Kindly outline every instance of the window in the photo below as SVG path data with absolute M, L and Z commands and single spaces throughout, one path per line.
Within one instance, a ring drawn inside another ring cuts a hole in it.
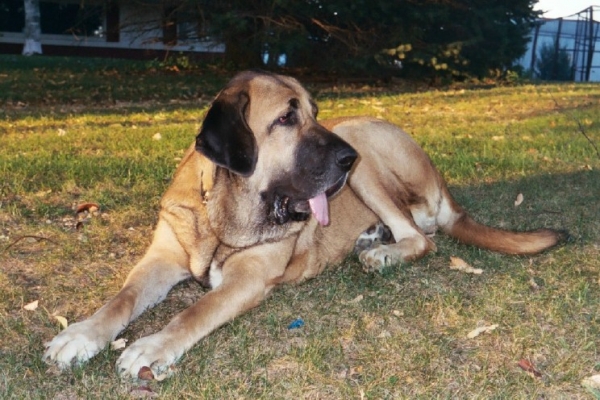
M 68 3 L 59 3 L 40 1 L 41 31 L 44 34 L 73 34 L 79 36 L 93 36 L 95 31 L 102 25 L 103 10 L 103 6 L 86 6 L 78 4 Z

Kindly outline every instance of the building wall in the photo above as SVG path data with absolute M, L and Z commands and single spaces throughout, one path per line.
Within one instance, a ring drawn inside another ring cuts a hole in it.
M 153 8 L 135 8 L 130 5 L 125 5 L 120 8 L 119 17 L 120 27 L 119 42 L 113 42 L 107 41 L 106 32 L 106 18 L 104 18 L 103 26 L 97 30 L 97 35 L 82 36 L 75 34 L 41 34 L 42 51 L 46 54 L 61 55 L 79 55 L 106 56 L 130 58 L 150 58 L 167 52 L 174 53 L 204 53 L 218 58 L 224 51 L 224 45 L 207 40 L 191 37 L 186 40 L 180 40 L 174 45 L 165 45 L 162 41 L 163 32 L 161 27 L 156 26 L 156 22 L 161 20 L 161 12 Z M 23 32 L 0 32 L 0 53 L 20 53 L 26 40 Z

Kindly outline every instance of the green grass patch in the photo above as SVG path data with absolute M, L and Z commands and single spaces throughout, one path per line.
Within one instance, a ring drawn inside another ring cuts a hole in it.
M 10 106 L 25 107 L 41 105 L 55 106 L 74 105 L 95 105 L 149 102 L 167 102 L 189 101 L 196 99 L 210 98 L 226 82 L 226 77 L 217 66 L 200 65 L 182 70 L 169 63 L 157 61 L 141 61 L 62 57 L 30 57 L 0 55 L 0 104 L 6 104 Z
M 504 256 L 461 245 L 442 235 L 436 237 L 438 252 L 412 264 L 391 268 L 380 274 L 365 274 L 352 256 L 309 283 L 277 290 L 264 304 L 205 338 L 185 355 L 174 378 L 150 386 L 164 398 L 373 398 L 593 398 L 593 392 L 580 385 L 583 378 L 599 373 L 600 291 L 600 159 L 588 139 L 600 146 L 599 84 L 559 84 L 471 89 L 463 87 L 407 92 L 400 87 L 309 84 L 320 106 L 320 118 L 353 115 L 381 116 L 405 128 L 427 151 L 451 185 L 452 194 L 481 222 L 510 229 L 550 227 L 570 230 L 572 241 L 535 258 Z M 73 322 L 87 317 L 114 295 L 150 241 L 160 199 L 183 152 L 193 140 L 210 100 L 228 77 L 205 67 L 174 73 L 155 64 L 85 59 L 0 56 L 0 227 L 0 398 L 130 398 L 135 385 L 119 381 L 113 367 L 119 352 L 105 350 L 86 366 L 58 375 L 40 360 L 44 343 L 61 329 L 53 314 Z M 145 313 L 122 334 L 131 341 L 160 329 L 173 316 L 204 293 L 194 282 L 183 282 L 158 307 Z M 86 202 L 99 203 L 100 211 L 76 230 L 73 206 Z M 460 257 L 485 273 L 477 277 L 448 269 L 450 255 Z M 465 337 L 477 326 L 499 324 L 496 330 L 473 339 Z M 542 374 L 536 378 L 516 366 L 522 358 L 531 361 Z M 287 330 L 288 323 L 301 316 L 307 325 L 298 330 Z M 23 305 L 39 299 L 36 311 L 23 310 Z M 522 192 L 525 201 L 516 208 L 513 201 Z

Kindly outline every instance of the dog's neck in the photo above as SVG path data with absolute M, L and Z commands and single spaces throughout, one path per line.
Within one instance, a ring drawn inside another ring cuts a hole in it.
M 212 189 L 206 196 L 206 205 L 211 226 L 219 240 L 231 247 L 247 247 L 262 243 L 281 239 L 298 233 L 304 225 L 304 222 L 291 221 L 282 225 L 267 221 L 269 217 L 269 208 L 248 178 L 233 173 L 222 167 L 217 167 Z

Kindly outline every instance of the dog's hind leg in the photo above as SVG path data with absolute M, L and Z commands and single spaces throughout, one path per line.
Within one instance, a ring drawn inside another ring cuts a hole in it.
M 187 267 L 188 259 L 168 224 L 161 220 L 157 226 L 153 242 L 145 255 L 131 271 L 122 288 L 116 296 L 88 319 L 71 325 L 46 344 L 46 350 L 42 358 L 47 362 L 56 364 L 62 368 L 67 368 L 75 364 L 80 364 L 88 360 L 99 352 L 123 330 L 128 324 L 145 310 L 163 300 L 171 288 L 177 283 L 191 276 Z

